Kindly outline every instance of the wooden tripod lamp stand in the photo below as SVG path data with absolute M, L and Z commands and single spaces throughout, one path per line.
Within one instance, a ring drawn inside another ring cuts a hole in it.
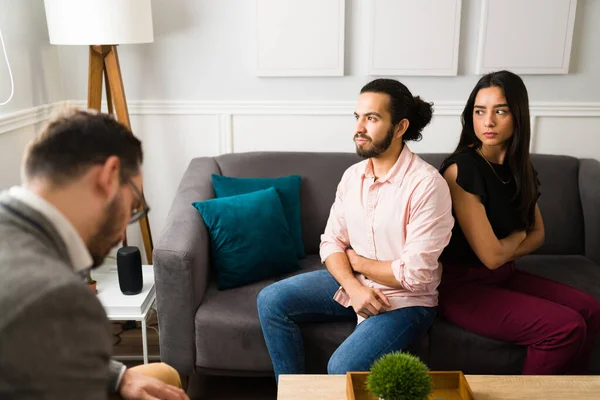
M 117 51 L 117 44 L 149 43 L 153 41 L 153 31 L 151 7 L 151 0 L 87 0 L 83 1 L 63 0 L 44 0 L 50 41 L 51 44 L 71 45 L 89 45 L 88 93 L 87 107 L 101 111 L 103 78 L 106 86 L 107 113 L 116 114 L 116 119 L 131 129 L 129 116 Z M 149 222 L 146 214 L 139 222 L 148 263 L 152 265 L 152 256 L 153 246 Z

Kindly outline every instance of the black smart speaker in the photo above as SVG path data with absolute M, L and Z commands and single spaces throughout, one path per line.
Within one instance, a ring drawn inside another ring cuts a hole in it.
M 140 251 L 138 247 L 132 246 L 126 246 L 121 248 L 117 252 L 117 267 L 119 284 L 121 292 L 126 295 L 134 295 L 140 293 L 143 287 L 142 267 Z

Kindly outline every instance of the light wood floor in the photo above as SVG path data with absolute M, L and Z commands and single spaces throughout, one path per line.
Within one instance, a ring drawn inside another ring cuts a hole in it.
M 201 388 L 196 379 L 191 379 L 188 391 L 190 398 L 200 400 L 263 400 L 276 399 L 276 386 L 273 378 L 244 378 L 222 377 L 208 377 L 205 382 L 206 386 Z M 121 356 L 139 356 L 139 360 L 124 360 L 126 365 L 131 366 L 142 364 L 142 335 L 139 321 L 136 329 L 122 331 L 121 321 L 113 321 L 114 347 L 114 354 L 117 359 Z M 157 332 L 150 327 L 157 327 L 156 313 L 152 313 L 148 320 L 148 343 L 150 362 L 160 361 L 159 337 Z

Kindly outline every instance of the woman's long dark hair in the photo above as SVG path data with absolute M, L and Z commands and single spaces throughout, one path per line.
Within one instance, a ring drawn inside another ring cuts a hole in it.
M 503 70 L 485 75 L 479 81 L 471 93 L 461 116 L 462 130 L 457 148 L 453 154 L 464 150 L 470 147 L 479 148 L 482 144 L 475 134 L 473 122 L 473 115 L 475 100 L 480 89 L 492 87 L 500 87 L 503 91 L 513 119 L 514 132 L 507 149 L 506 159 L 516 185 L 516 190 L 513 200 L 515 204 L 519 218 L 525 227 L 529 228 L 533 227 L 535 220 L 535 207 L 538 195 L 538 184 L 533 167 L 531 163 L 529 150 L 531 134 L 530 129 L 530 122 L 529 103 L 527 90 L 521 78 L 517 75 L 511 72 Z

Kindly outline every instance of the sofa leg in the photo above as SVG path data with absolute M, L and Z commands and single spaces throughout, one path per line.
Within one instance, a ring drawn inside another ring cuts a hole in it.
M 187 383 L 185 387 L 186 392 L 191 399 L 200 399 L 206 397 L 208 393 L 208 379 L 207 375 L 195 373 L 188 377 L 186 377 Z

